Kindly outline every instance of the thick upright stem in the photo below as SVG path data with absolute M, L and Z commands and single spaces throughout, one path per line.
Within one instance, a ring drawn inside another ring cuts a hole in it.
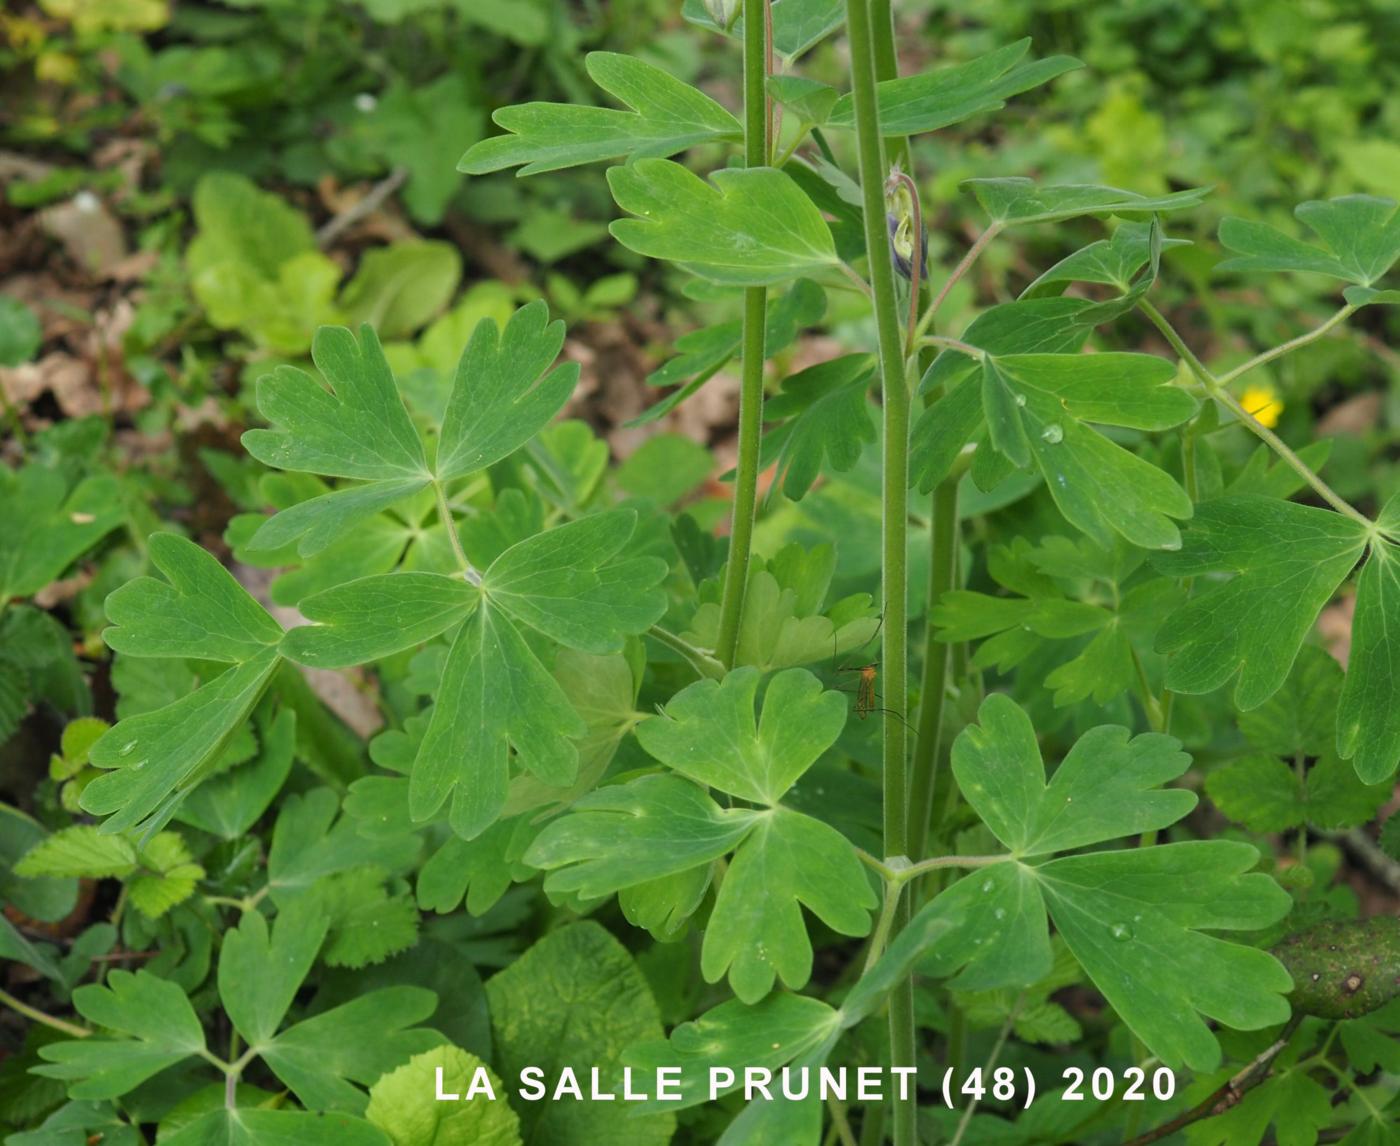
M 729 556 L 723 588 L 716 655 L 727 667 L 733 664 L 741 627 L 756 507 L 763 406 L 763 377 L 765 357 L 766 287 L 747 288 L 744 295 L 738 445 Z M 767 0 L 744 0 L 744 75 L 745 163 L 749 167 L 763 166 L 769 161 L 768 124 L 766 20 Z
M 882 482 L 882 666 L 887 717 L 883 723 L 883 816 L 884 848 L 888 856 L 908 855 L 908 780 L 906 730 L 907 688 L 907 543 L 908 439 L 910 400 L 904 369 L 903 336 L 892 263 L 887 248 L 884 214 L 885 155 L 878 119 L 876 61 L 872 32 L 871 0 L 846 0 L 864 230 L 875 309 L 882 384 L 884 447 Z M 912 983 L 906 981 L 890 995 L 891 1065 L 915 1066 Z M 914 1146 L 916 1105 L 911 1101 L 893 1103 L 893 1140 L 897 1146 Z M 907 899 L 896 913 L 891 932 L 896 934 L 907 916 Z

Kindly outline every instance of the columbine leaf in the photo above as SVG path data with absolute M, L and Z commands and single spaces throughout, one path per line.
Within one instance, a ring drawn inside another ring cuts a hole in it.
M 281 651 L 293 661 L 322 668 L 336 668 L 368 662 L 423 643 L 461 622 L 478 605 L 481 591 L 460 577 L 424 572 L 400 571 L 356 580 L 312 595 L 299 602 L 299 610 L 314 625 L 298 627 L 288 632 L 282 642 Z
M 1337 713 L 1337 748 L 1342 758 L 1351 760 L 1359 777 L 1369 784 L 1390 778 L 1400 760 L 1400 645 L 1395 635 L 1400 629 L 1400 547 L 1382 538 L 1376 538 L 1358 582 L 1348 670 Z
M 526 863 L 547 871 L 546 890 L 594 899 L 622 889 L 704 865 L 732 850 L 759 820 L 761 813 L 742 809 L 722 809 L 701 787 L 675 776 L 653 775 L 594 791 L 574 804 L 569 814 L 547 825 L 525 854 Z
M 1364 526 L 1330 511 L 1249 495 L 1218 498 L 1197 507 L 1180 552 L 1155 556 L 1154 565 L 1168 576 L 1187 577 L 1221 573 L 1235 574 L 1227 583 L 1198 587 L 1194 597 L 1165 620 L 1157 640 L 1157 650 L 1172 654 L 1165 682 L 1171 690 L 1192 694 L 1212 691 L 1239 674 L 1233 700 L 1244 711 L 1265 702 L 1285 681 L 1301 645 L 1318 614 L 1360 556 L 1367 540 Z
M 87 478 L 70 491 L 62 472 L 32 463 L 16 472 L 0 465 L 0 604 L 14 597 L 30 596 L 61 576 L 72 562 L 122 522 L 123 513 L 117 483 L 108 476 Z
M 185 793 L 200 780 L 208 764 L 244 724 L 280 664 L 278 651 L 269 647 L 249 660 L 230 668 L 194 692 L 160 709 L 125 719 L 107 732 L 92 748 L 89 759 L 95 767 L 111 770 L 86 784 L 79 804 L 94 815 L 107 816 L 101 830 L 114 833 L 147 821 L 151 830 L 168 821 Z
M 408 1029 L 432 1015 L 437 1006 L 437 994 L 414 986 L 394 986 L 373 991 L 293 1025 L 262 1046 L 261 1057 L 281 1081 L 311 1110 L 336 1110 L 356 1114 L 365 1111 L 366 1094 L 351 1083 L 367 1086 L 414 1055 L 441 1044 L 442 1037 L 430 1029 Z
M 869 355 L 848 355 L 811 367 L 783 380 L 782 392 L 765 403 L 765 420 L 787 419 L 762 437 L 762 466 L 776 460 L 777 468 L 773 486 L 797 501 L 813 486 L 826 460 L 830 471 L 847 472 L 858 462 L 864 443 L 874 442 L 876 435 L 870 412 L 868 388 L 874 365 Z
M 351 816 L 337 816 L 339 808 L 335 793 L 323 788 L 284 799 L 273 833 L 267 867 L 270 896 L 283 910 L 305 895 L 324 877 L 369 865 L 392 873 L 411 866 L 419 852 L 419 839 L 413 835 L 393 835 L 382 838 L 361 837 Z
M 870 911 L 879 902 L 851 845 L 837 830 L 816 819 L 778 807 L 763 815 L 732 859 L 719 890 L 702 947 L 702 971 L 707 981 L 716 982 L 728 972 L 730 986 L 741 1000 L 753 1004 L 769 992 L 777 975 L 792 990 L 805 986 L 812 971 L 812 951 L 801 909 L 803 905 L 835 931 L 848 936 L 863 936 L 870 928 Z
M 408 1063 L 381 1077 L 371 1088 L 366 1118 L 387 1133 L 394 1146 L 517 1146 L 521 1141 L 518 1118 L 504 1097 L 508 1092 L 501 1080 L 476 1056 L 449 1044 L 410 1058 Z M 468 1094 L 479 1071 L 485 1071 L 485 1077 L 498 1101 L 489 1101 L 479 1089 L 474 1100 L 453 1103 L 435 1100 L 436 1091 L 464 1096 Z
M 519 764 L 546 784 L 561 786 L 572 782 L 578 767 L 578 752 L 571 739 L 583 736 L 588 728 L 569 705 L 568 699 L 505 614 L 485 602 L 462 626 L 449 652 L 429 725 L 411 770 L 410 809 L 414 820 L 428 820 L 451 794 L 449 821 L 457 834 L 470 840 L 491 825 L 505 806 L 509 778 L 509 747 L 514 746 Z
M 155 533 L 149 538 L 149 557 L 170 583 L 143 576 L 125 583 L 106 599 L 107 616 L 114 626 L 104 631 L 104 640 L 116 652 L 134 656 L 159 657 L 187 657 L 239 664 L 259 657 L 282 640 L 283 629 L 212 555 L 196 544 L 173 533 Z
M 176 814 L 179 820 L 227 841 L 235 840 L 245 835 L 276 798 L 291 770 L 296 742 L 296 715 L 292 708 L 284 708 L 269 720 L 259 721 L 258 732 L 260 751 L 256 758 L 210 777 L 188 794 Z
M 846 701 L 840 692 L 824 691 L 816 677 L 804 669 L 789 669 L 774 675 L 765 694 L 762 718 L 756 721 L 754 708 L 760 674 L 755 668 L 742 668 L 728 673 L 722 681 L 703 680 L 686 687 L 667 704 L 663 715 L 645 721 L 636 729 L 637 738 L 649 754 L 691 779 L 755 803 L 774 805 L 835 740 L 846 722 Z
M 1381 278 L 1400 257 L 1400 212 L 1394 199 L 1355 194 L 1323 201 L 1315 200 L 1300 204 L 1293 213 L 1323 242 L 1323 248 L 1304 243 L 1266 224 L 1230 217 L 1222 221 L 1219 232 L 1221 244 L 1238 256 L 1218 264 L 1216 270 L 1316 272 L 1367 288 Z M 1372 295 L 1366 295 L 1360 301 L 1378 301 Z
M 1106 547 L 1112 544 L 1114 531 L 1143 548 L 1175 548 L 1181 538 L 1170 517 L 1190 517 L 1192 502 L 1171 476 L 1082 424 L 1087 421 L 1157 431 L 1180 423 L 1195 413 L 1195 400 L 1174 385 L 1174 364 L 1151 355 L 1107 353 L 1092 355 L 1027 354 L 988 356 L 983 361 L 983 405 L 991 445 L 1018 467 L 1033 459 L 1065 518 Z
M 206 1049 L 203 1029 L 183 990 L 175 983 L 144 971 L 111 970 L 104 985 L 91 984 L 73 990 L 73 1005 L 88 1021 L 121 1037 L 96 1037 L 48 1044 L 39 1049 L 47 1064 L 34 1068 L 35 1073 L 69 1082 L 68 1093 L 73 1099 L 108 1099 L 123 1095 L 160 1071 Z
M 459 363 L 445 413 L 436 462 L 438 479 L 447 480 L 486 468 L 515 451 L 538 432 L 558 413 L 572 392 L 579 375 L 578 363 L 567 363 L 550 370 L 564 343 L 564 323 L 548 321 L 548 306 L 537 300 L 517 310 L 502 330 L 491 317 L 478 323 Z
M 328 923 L 320 908 L 308 902 L 283 907 L 270 929 L 265 917 L 255 911 L 244 912 L 238 928 L 225 933 L 218 968 L 219 999 L 234 1026 L 250 1047 L 259 1048 L 269 1044 L 281 1025 L 326 936 Z
M 1158 786 L 1182 774 L 1191 762 L 1175 739 L 1158 734 L 1143 734 L 1129 739 L 1128 729 L 1105 725 L 1083 734 L 1046 784 L 1043 764 L 1032 724 L 1021 708 L 1004 695 L 994 694 L 980 707 L 978 724 L 970 726 L 954 741 L 953 768 L 962 789 L 994 834 L 1018 856 L 1044 855 L 1165 827 L 1185 816 L 1197 803 L 1193 793 L 1182 790 L 1158 790 Z
M 619 207 L 641 218 L 616 220 L 609 228 L 616 239 L 628 248 L 649 257 L 679 262 L 706 278 L 731 285 L 763 285 L 836 267 L 839 263 L 831 232 L 818 209 L 786 173 L 772 168 L 725 169 L 715 172 L 708 182 L 677 163 L 658 159 L 648 159 L 608 170 L 608 182 Z
M 566 646 L 586 652 L 604 654 L 621 650 L 624 636 L 642 633 L 665 612 L 665 598 L 657 587 L 668 569 L 660 558 L 640 557 L 615 560 L 633 533 L 637 519 L 633 510 L 613 510 L 595 514 L 523 540 L 501 554 L 484 574 L 482 588 L 492 603 L 513 617 Z
M 263 1109 L 259 1108 L 230 1108 L 221 1106 L 188 1123 L 175 1133 L 161 1136 L 162 1146 L 384 1146 L 386 1140 L 381 1130 L 365 1120 L 338 1112 Z
M 631 955 L 599 924 L 587 920 L 554 930 L 486 983 L 495 1045 L 494 1063 L 504 1078 L 517 1078 L 524 1066 L 542 1067 L 546 1079 L 556 1080 L 564 1067 L 571 1067 L 580 1079 L 588 1079 L 590 1068 L 598 1069 L 600 1087 L 620 1094 L 623 1049 L 644 1040 L 661 1039 L 660 1016 L 648 986 Z M 622 1125 L 613 1103 L 560 1101 L 525 1104 L 521 1112 L 526 1141 L 574 1146 L 622 1139 L 630 1146 L 662 1146 L 669 1141 L 675 1124 L 669 1112 L 628 1119 Z
M 1257 1029 L 1286 1019 L 1289 977 L 1269 955 L 1200 932 L 1258 929 L 1286 914 L 1292 900 L 1265 875 L 1249 873 L 1258 861 L 1256 849 L 1230 841 L 1184 843 L 1024 862 L 1013 858 L 972 873 L 936 898 L 910 925 L 917 930 L 944 919 L 954 925 L 929 952 L 936 972 L 945 976 L 963 965 L 960 987 L 1030 986 L 1050 970 L 1046 911 L 1086 972 L 1132 1030 L 1167 1064 L 1210 1070 L 1220 1061 L 1220 1048 L 1197 1012 L 1241 1029 Z M 1186 761 L 1171 739 L 1150 734 L 1128 742 L 1122 728 L 1094 729 L 1079 741 L 1047 787 L 1030 723 L 1011 701 L 995 695 L 982 705 L 979 725 L 965 729 L 953 746 L 954 765 L 960 788 L 997 837 L 1017 854 L 1088 844 L 1168 824 L 1195 803 L 1190 793 L 1152 792 L 1147 786 L 1180 773 Z M 1104 749 L 1119 755 L 1118 765 L 1100 769 L 1096 758 Z
M 1188 209 L 1199 205 L 1210 191 L 1207 187 L 1151 196 L 1102 185 L 1039 185 L 1026 177 L 967 179 L 962 185 L 970 190 L 993 221 L 1007 226 L 1058 221 L 1085 215 L 1126 215 Z
M 627 156 L 664 157 L 705 142 L 742 138 L 742 126 L 726 109 L 695 88 L 651 64 L 629 56 L 608 52 L 589 52 L 584 61 L 591 79 L 632 111 L 538 102 L 498 109 L 492 116 L 495 122 L 512 134 L 479 141 L 463 157 L 457 168 L 470 174 L 482 174 L 522 164 L 521 176 L 551 171 L 581 164 Z
M 1008 98 L 1038 86 L 1084 65 L 1072 56 L 1055 56 L 1022 64 L 1031 42 L 1027 37 L 969 62 L 886 81 L 877 86 L 881 132 L 887 136 L 902 136 L 937 130 L 983 113 L 1001 109 Z M 854 127 L 853 96 L 847 95 L 838 100 L 829 117 L 833 125 Z
M 773 45 L 775 51 L 791 62 L 839 28 L 844 21 L 845 12 L 843 0 L 785 0 L 786 6 L 774 5 L 771 12 Z M 683 0 L 682 13 L 686 20 L 718 32 L 725 31 L 714 19 L 703 0 Z M 727 31 L 733 39 L 742 39 L 744 20 L 740 13 Z

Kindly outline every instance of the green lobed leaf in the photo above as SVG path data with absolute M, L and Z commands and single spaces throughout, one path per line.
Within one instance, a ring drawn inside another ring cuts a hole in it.
M 86 1020 L 120 1037 L 98 1036 L 46 1044 L 39 1051 L 46 1064 L 35 1068 L 35 1073 L 69 1082 L 68 1095 L 75 1099 L 107 1099 L 122 1096 L 161 1071 L 205 1050 L 204 1032 L 184 991 L 176 983 L 143 970 L 136 973 L 115 969 L 108 973 L 106 985 L 88 984 L 73 991 L 73 1005 Z
M 785 6 L 774 6 L 771 11 L 773 47 L 775 51 L 790 62 L 836 31 L 844 23 L 845 11 L 843 0 L 784 0 Z M 715 20 L 704 0 L 684 0 L 681 13 L 687 21 L 722 33 L 726 31 Z M 735 17 L 727 32 L 733 39 L 742 40 L 744 21 L 741 11 Z
M 529 175 L 617 157 L 667 156 L 705 142 L 742 138 L 742 127 L 728 111 L 703 93 L 652 64 L 630 56 L 608 52 L 589 52 L 584 65 L 593 81 L 631 110 L 536 102 L 499 109 L 492 115 L 495 122 L 511 134 L 485 139 L 471 147 L 457 166 L 462 171 L 477 175 L 523 164 L 520 175 Z
M 160 1137 L 162 1146 L 383 1146 L 390 1141 L 381 1130 L 362 1119 L 338 1112 L 283 1110 L 256 1108 L 229 1108 L 220 1106 L 189 1123 L 176 1133 Z
M 761 720 L 754 717 L 760 674 L 755 668 L 741 668 L 726 674 L 722 681 L 702 680 L 687 686 L 666 705 L 663 715 L 644 721 L 636 730 L 637 739 L 648 753 L 690 779 L 753 802 L 773 806 L 835 741 L 846 721 L 846 700 L 839 692 L 823 691 L 820 681 L 805 669 L 787 669 L 773 676 L 765 693 Z
M 16 471 L 0 465 L 0 604 L 13 598 L 31 596 L 62 575 L 76 559 L 121 523 L 124 514 L 116 481 L 108 476 L 86 478 L 71 489 L 61 471 L 32 463 Z
M 367 1120 L 385 1131 L 394 1146 L 520 1146 L 519 1119 L 505 1099 L 505 1084 L 476 1056 L 449 1044 L 410 1058 L 406 1064 L 382 1076 L 370 1089 L 370 1100 L 365 1113 Z M 478 1078 L 484 1079 L 497 1100 L 489 1100 L 480 1089 L 471 1101 L 445 1102 L 433 1098 L 438 1091 L 463 1096 L 473 1093 L 472 1088 Z
M 831 233 L 819 210 L 786 173 L 772 168 L 724 169 L 713 173 L 708 182 L 677 163 L 659 159 L 643 159 L 627 166 L 610 168 L 606 175 L 615 200 L 622 209 L 640 218 L 616 220 L 610 227 L 613 236 L 627 248 L 649 257 L 681 263 L 705 278 L 731 285 L 758 286 L 838 267 L 839 263 Z
M 306 902 L 284 906 L 271 926 L 257 910 L 244 912 L 238 927 L 225 933 L 216 977 L 220 999 L 229 1019 L 251 1049 L 269 1045 L 283 1022 L 325 939 L 329 923 L 317 904 Z
M 564 342 L 564 325 L 561 321 L 549 322 L 547 304 L 537 300 L 515 311 L 502 330 L 491 317 L 478 323 L 458 364 L 443 423 L 435 467 L 439 480 L 447 480 L 484 469 L 515 451 L 538 432 L 558 413 L 572 392 L 579 375 L 578 363 L 566 363 L 551 370 Z
M 400 834 L 375 839 L 359 834 L 355 820 L 347 815 L 338 816 L 339 806 L 335 793 L 325 787 L 283 799 L 272 837 L 267 864 L 270 897 L 283 909 L 312 891 L 322 878 L 368 865 L 394 873 L 413 865 L 421 844 L 416 835 Z
M 968 62 L 882 82 L 877 88 L 880 127 L 884 136 L 903 136 L 938 130 L 976 115 L 1001 109 L 1006 100 L 1084 65 L 1071 56 L 1055 56 L 1022 64 L 1031 42 L 1027 37 Z M 854 127 L 853 96 L 842 96 L 831 111 L 830 122 L 835 126 Z
M 461 257 L 453 245 L 442 241 L 413 240 L 367 250 L 361 258 L 358 270 L 341 295 L 340 305 L 352 323 L 371 325 L 383 339 L 402 338 L 421 328 L 446 307 L 453 297 L 461 276 Z
M 1322 241 L 1322 249 L 1296 239 L 1267 224 L 1235 218 L 1223 219 L 1219 233 L 1221 244 L 1237 256 L 1217 264 L 1217 271 L 1290 271 L 1322 274 L 1366 287 L 1380 279 L 1400 257 L 1400 211 L 1395 200 L 1367 195 L 1353 195 L 1325 200 L 1308 201 L 1295 208 L 1294 215 Z M 1383 300 L 1367 293 L 1353 305 Z
M 992 220 L 1005 226 L 1060 221 L 1085 215 L 1126 215 L 1187 209 L 1198 206 L 1209 192 L 1209 188 L 1199 188 L 1152 196 L 1107 186 L 1086 184 L 1040 185 L 1025 177 L 968 179 L 961 184 L 972 192 Z
M 259 754 L 255 758 L 206 779 L 186 795 L 177 813 L 179 820 L 226 841 L 236 840 L 245 835 L 276 798 L 291 771 L 296 743 L 296 713 L 287 707 L 269 720 L 259 724 Z
M 1400 762 L 1400 644 L 1394 635 L 1400 625 L 1400 547 L 1383 538 L 1375 538 L 1358 582 L 1348 669 L 1337 712 L 1337 749 L 1342 758 L 1351 760 L 1362 782 L 1373 783 L 1389 779 Z
M 33 310 L 17 299 L 5 294 L 0 296 L 0 367 L 13 368 L 31 360 L 39 350 L 43 340 L 42 328 L 38 317 Z
M 1212 691 L 1238 675 L 1233 700 L 1242 711 L 1257 707 L 1282 686 L 1317 615 L 1358 560 L 1367 541 L 1364 527 L 1334 512 L 1252 495 L 1233 495 L 1198 504 L 1180 552 L 1156 555 L 1154 565 L 1164 574 L 1183 578 L 1222 573 L 1235 574 L 1229 581 L 1199 587 L 1191 599 L 1164 621 L 1157 640 L 1157 650 L 1173 655 L 1167 667 L 1166 687 L 1190 695 Z
M 834 472 L 849 472 L 859 460 L 864 444 L 876 441 L 867 389 L 875 367 L 870 355 L 846 355 L 809 368 L 783 379 L 782 392 L 765 402 L 765 420 L 785 419 L 782 425 L 763 436 L 761 464 L 777 463 L 773 486 L 795 501 L 812 488 L 825 466 Z
M 237 664 L 257 659 L 283 640 L 283 629 L 215 557 L 193 542 L 172 533 L 154 533 L 147 542 L 152 563 L 168 578 L 168 584 L 149 577 L 138 577 L 122 585 L 106 598 L 106 612 L 113 626 L 103 632 L 104 641 L 117 652 L 137 657 L 187 657 Z

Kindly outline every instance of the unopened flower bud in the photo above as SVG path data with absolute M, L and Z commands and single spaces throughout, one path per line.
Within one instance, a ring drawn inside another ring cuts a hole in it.
M 722 28 L 729 29 L 737 18 L 741 5 L 741 0 L 704 0 L 705 6 L 713 21 Z
M 885 185 L 885 196 L 890 253 L 896 269 L 905 279 L 912 279 L 914 260 L 918 260 L 920 278 L 927 277 L 927 234 L 921 223 L 913 196 L 912 182 L 896 168 Z

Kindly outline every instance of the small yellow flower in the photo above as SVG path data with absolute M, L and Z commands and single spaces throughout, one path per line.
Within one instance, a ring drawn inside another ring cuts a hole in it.
M 1257 385 L 1250 385 L 1244 391 L 1241 398 L 1241 405 L 1265 427 L 1273 428 L 1277 425 L 1284 408 L 1283 402 L 1271 387 Z

